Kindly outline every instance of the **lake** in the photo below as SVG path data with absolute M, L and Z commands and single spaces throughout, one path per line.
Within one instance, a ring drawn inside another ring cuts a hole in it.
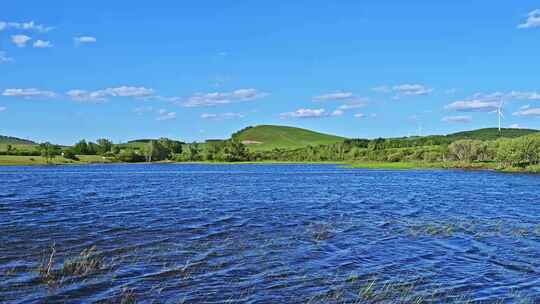
M 0 302 L 13 303 L 147 302 L 174 303 L 388 303 L 420 301 L 462 302 L 466 300 L 492 302 L 497 301 L 540 300 L 540 176 L 482 171 L 436 170 L 401 171 L 348 169 L 333 165 L 164 165 L 105 165 L 38 167 L 0 167 Z

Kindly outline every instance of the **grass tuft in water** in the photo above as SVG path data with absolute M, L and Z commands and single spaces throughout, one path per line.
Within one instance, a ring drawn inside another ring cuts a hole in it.
M 62 272 L 65 275 L 87 275 L 94 272 L 105 268 L 105 264 L 104 259 L 96 250 L 95 245 L 93 247 L 83 250 L 77 258 L 71 259 L 66 260 L 63 265 Z
M 49 285 L 58 285 L 64 278 L 72 276 L 86 276 L 106 268 L 105 260 L 97 251 L 95 245 L 82 251 L 77 257 L 65 260 L 61 267 L 55 270 L 56 248 L 55 243 L 51 247 L 51 253 L 44 260 L 38 268 L 39 277 L 41 281 Z
M 125 288 L 122 291 L 121 297 L 119 301 L 120 304 L 133 304 L 137 303 L 137 302 L 134 290 L 133 289 Z

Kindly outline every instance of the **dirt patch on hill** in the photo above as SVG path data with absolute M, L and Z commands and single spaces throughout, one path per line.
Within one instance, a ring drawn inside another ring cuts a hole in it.
M 243 139 L 242 144 L 249 145 L 258 144 L 262 144 L 263 142 L 256 141 L 250 140 L 244 140 Z

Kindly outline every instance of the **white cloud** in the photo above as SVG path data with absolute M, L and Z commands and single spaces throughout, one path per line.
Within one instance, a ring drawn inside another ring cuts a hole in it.
M 536 92 L 528 92 L 512 91 L 512 92 L 508 94 L 509 99 L 510 98 L 513 98 L 525 100 L 540 100 L 540 94 Z
M 514 116 L 529 117 L 536 117 L 540 116 L 540 108 L 524 108 L 526 109 L 521 109 L 518 111 L 513 113 Z
M 38 40 L 34 42 L 33 45 L 34 48 L 49 48 L 53 47 L 53 45 L 50 41 Z
M 381 93 L 395 93 L 394 99 L 399 99 L 405 96 L 422 96 L 431 94 L 433 91 L 433 89 L 420 84 L 403 84 L 399 85 L 392 86 L 385 85 L 372 88 L 372 90 Z
M 531 11 L 528 15 L 528 17 L 524 24 L 519 24 L 517 27 L 520 29 L 524 29 L 531 28 L 540 27 L 540 9 L 538 9 Z
M 151 89 L 143 87 L 123 86 L 119 87 L 113 88 L 109 88 L 99 91 L 101 94 L 106 95 L 113 97 L 145 97 L 153 95 L 154 91 Z
M 443 122 L 454 123 L 468 123 L 472 122 L 472 117 L 470 116 L 446 116 L 448 117 L 444 117 L 440 120 Z
M 337 101 L 350 99 L 354 97 L 353 93 L 349 92 L 337 92 L 333 93 L 330 93 L 317 96 L 313 97 L 313 101 L 321 102 L 328 101 Z
M 332 116 L 341 116 L 345 113 L 344 110 L 338 109 L 337 109 L 333 111 L 331 115 Z
M 479 99 L 474 99 L 476 100 L 458 101 L 445 106 L 445 109 L 448 110 L 463 112 L 490 112 L 496 110 L 500 104 L 498 102 Z
M 161 109 L 157 111 L 158 115 L 156 119 L 156 120 L 161 121 L 171 120 L 176 119 L 177 115 L 176 116 L 176 112 L 170 112 L 164 109 Z
M 76 44 L 83 44 L 96 43 L 97 41 L 97 39 L 95 37 L 91 36 L 78 36 L 80 37 L 75 37 L 74 40 Z
M 53 27 L 49 27 L 39 24 L 37 24 L 33 21 L 18 23 L 20 22 L 10 22 L 0 21 L 0 31 L 10 29 L 25 30 L 30 31 L 34 31 L 38 32 L 43 33 L 47 32 L 53 29 Z
M 217 121 L 224 120 L 239 119 L 244 117 L 244 115 L 237 113 L 227 112 L 229 113 L 221 113 L 217 114 L 209 113 L 204 113 L 199 116 L 203 119 L 215 120 Z
M 357 113 L 353 115 L 355 116 L 353 117 L 358 118 L 363 118 L 367 116 L 363 113 Z
M 267 93 L 259 92 L 258 90 L 251 88 L 247 89 L 240 89 L 230 92 L 197 93 L 188 98 L 187 101 L 183 102 L 183 106 L 188 107 L 204 107 L 221 105 L 235 103 L 240 102 L 251 101 L 262 98 L 268 95 Z
M 502 92 L 496 92 L 488 94 L 480 93 L 476 93 L 469 100 L 457 101 L 445 106 L 445 109 L 449 110 L 467 112 L 483 111 L 486 112 L 495 111 L 502 102 L 509 102 L 513 100 L 522 100 L 533 101 L 540 100 L 540 94 L 536 92 L 518 91 L 512 91 L 508 93 Z
M 72 100 L 83 102 L 99 102 L 108 100 L 108 98 L 113 97 L 145 98 L 153 96 L 154 92 L 153 89 L 143 87 L 125 86 L 119 86 L 121 87 L 110 88 L 94 91 L 89 91 L 78 89 L 71 90 L 66 93 Z
M 16 97 L 20 97 L 28 99 L 35 98 L 53 98 L 57 96 L 57 94 L 51 91 L 40 90 L 35 88 L 31 88 L 23 89 L 16 88 L 14 89 L 5 89 L 2 94 L 3 96 Z
M 431 88 L 429 88 L 423 85 L 417 84 L 401 84 L 403 85 L 399 85 L 392 87 L 393 91 L 397 93 L 396 98 L 398 98 L 402 96 L 417 96 L 428 95 L 434 90 Z
M 292 112 L 281 113 L 280 116 L 282 119 L 291 118 L 320 118 L 328 116 L 327 112 L 323 109 L 306 109 L 302 108 Z
M 71 90 L 66 92 L 66 95 L 70 97 L 73 100 L 83 102 L 95 102 L 106 101 L 107 99 L 99 93 L 101 91 L 90 92 L 83 90 L 75 89 L 77 90 Z
M 7 56 L 5 52 L 1 51 L 0 52 L 0 64 L 5 63 L 12 62 L 13 60 L 12 58 Z
M 2 106 L 0 106 L 0 112 L 6 111 L 8 109 L 6 107 Z
M 11 37 L 11 41 L 18 47 L 23 48 L 21 47 L 26 47 L 27 42 L 32 39 L 31 37 L 24 35 L 14 35 L 12 36 Z
M 338 107 L 339 110 L 343 110 L 344 111 L 361 108 L 366 106 L 366 102 L 362 101 L 354 101 L 356 102 L 352 102 L 345 104 L 344 104 Z
M 359 97 L 350 92 L 337 92 L 333 93 L 329 93 L 313 97 L 313 101 L 317 102 L 338 101 L 346 102 L 338 107 L 330 116 L 339 116 L 343 115 L 346 111 L 363 107 L 367 104 L 368 98 Z
M 508 127 L 512 128 L 521 129 L 522 128 L 519 124 L 515 123 L 516 124 L 512 124 Z

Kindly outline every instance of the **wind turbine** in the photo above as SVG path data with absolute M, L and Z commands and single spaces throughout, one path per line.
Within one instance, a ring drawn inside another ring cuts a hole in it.
M 501 132 L 501 118 L 504 118 L 504 115 L 502 111 L 503 102 L 502 99 L 499 105 L 499 106 L 496 111 L 498 118 L 498 128 L 500 134 Z

